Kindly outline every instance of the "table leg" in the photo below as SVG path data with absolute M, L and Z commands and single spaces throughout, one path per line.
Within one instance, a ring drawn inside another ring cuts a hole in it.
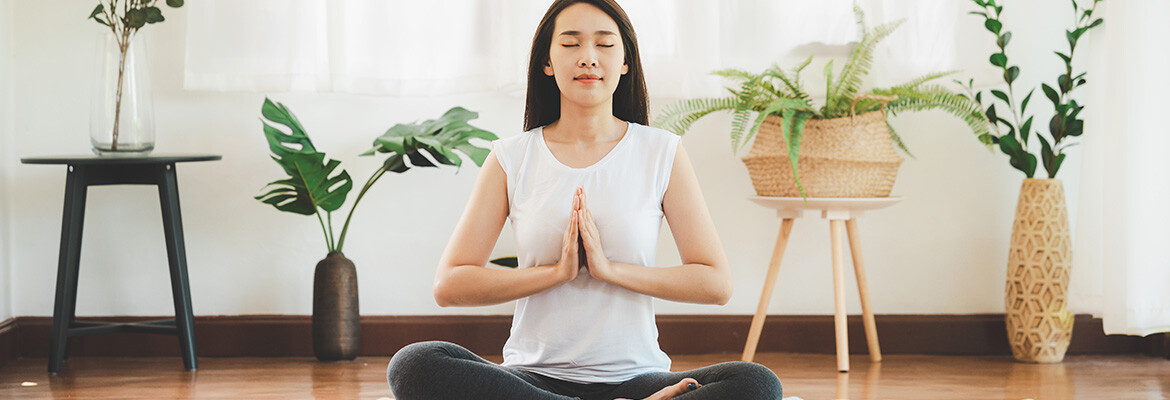
M 742 357 L 743 361 L 752 362 L 762 330 L 767 308 L 771 299 L 778 273 L 778 269 L 794 222 L 794 218 L 784 218 L 774 247 L 772 256 L 757 310 L 753 317 L 746 345 Z
M 49 353 L 48 370 L 51 374 L 57 374 L 60 370 L 68 349 L 70 340 L 68 330 L 74 319 L 76 306 L 76 297 L 85 207 L 87 192 L 85 168 L 70 166 L 67 175 L 62 224 L 57 283 Z
M 846 305 L 845 300 L 843 239 L 842 228 L 844 224 L 842 220 L 830 220 L 835 302 L 836 307 L 835 316 L 838 368 L 839 372 L 849 372 L 849 360 Z
M 865 271 L 856 219 L 846 220 L 846 225 L 854 268 L 863 312 L 863 319 L 871 360 L 879 363 L 882 359 L 876 327 L 875 319 L 870 306 L 869 296 Z
M 183 236 L 176 174 L 173 163 L 160 166 L 160 172 L 163 176 L 158 185 L 170 271 L 175 311 L 175 321 L 185 368 L 191 371 L 197 370 L 197 350 L 194 329 L 193 314 Z

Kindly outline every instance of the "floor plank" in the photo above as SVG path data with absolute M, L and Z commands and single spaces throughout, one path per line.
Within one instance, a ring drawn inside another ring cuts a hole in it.
M 755 360 L 769 367 L 782 379 L 786 396 L 797 396 L 804 400 L 837 399 L 1162 399 L 1170 398 L 1170 360 L 1135 355 L 1069 356 L 1062 364 L 1018 364 L 1009 357 L 977 357 L 910 355 L 886 355 L 882 363 L 871 363 L 864 354 L 851 358 L 852 373 L 836 373 L 833 355 L 774 353 L 760 353 Z M 69 359 L 62 373 L 53 377 L 46 372 L 46 359 L 19 359 L 0 369 L 0 399 L 79 398 L 93 399 L 164 398 L 214 399 L 219 398 L 282 399 L 375 399 L 390 395 L 385 379 L 386 357 L 360 358 L 353 362 L 318 362 L 310 358 L 200 358 L 200 370 L 194 373 L 183 371 L 179 358 L 114 358 L 94 357 Z M 739 358 L 734 354 L 673 356 L 675 370 L 690 369 Z M 486 358 L 499 362 L 499 356 Z

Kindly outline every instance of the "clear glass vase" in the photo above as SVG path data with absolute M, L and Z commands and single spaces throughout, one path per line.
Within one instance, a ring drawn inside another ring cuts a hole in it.
M 144 38 L 140 32 L 131 36 L 129 45 L 124 55 L 114 35 L 108 33 L 100 36 L 97 43 L 97 59 L 95 86 L 91 97 L 90 136 L 93 151 L 100 155 L 145 155 L 152 151 L 155 145 L 154 117 L 151 96 L 149 69 L 145 52 Z

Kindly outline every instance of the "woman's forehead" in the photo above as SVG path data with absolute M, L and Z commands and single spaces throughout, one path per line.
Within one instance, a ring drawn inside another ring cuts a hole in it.
M 592 4 L 584 3 L 576 3 L 566 8 L 557 16 L 554 26 L 554 33 L 558 36 L 568 34 L 573 36 L 590 35 L 618 35 L 618 26 L 610 16 Z

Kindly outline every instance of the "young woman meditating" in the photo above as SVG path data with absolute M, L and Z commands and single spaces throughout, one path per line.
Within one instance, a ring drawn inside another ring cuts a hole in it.
M 555 0 L 539 24 L 531 49 L 524 133 L 495 141 L 435 274 L 434 296 L 440 306 L 483 306 L 517 300 L 511 334 L 503 350 L 503 365 L 494 364 L 455 344 L 443 342 L 415 343 L 396 353 L 387 370 L 393 394 L 400 400 L 517 399 L 708 399 L 731 400 L 781 399 L 780 380 L 767 368 L 754 363 L 730 362 L 684 372 L 670 372 L 670 358 L 659 347 L 652 298 L 707 304 L 726 304 L 732 292 L 729 268 L 693 170 L 677 135 L 647 126 L 648 100 L 634 31 L 624 11 L 611 0 Z M 507 219 L 513 226 L 520 268 L 512 271 L 484 267 Z M 683 264 L 669 267 L 654 266 L 662 217 L 667 219 Z

